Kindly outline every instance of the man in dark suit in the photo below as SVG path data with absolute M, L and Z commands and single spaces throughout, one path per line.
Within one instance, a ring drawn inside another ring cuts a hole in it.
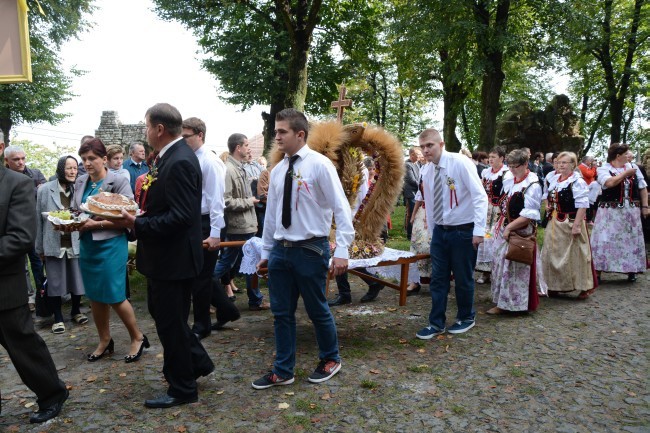
M 165 103 L 153 105 L 146 113 L 147 138 L 150 145 L 159 153 L 151 168 L 146 200 L 144 204 L 144 214 L 136 218 L 125 213 L 124 225 L 134 227 L 138 243 L 136 259 L 137 269 L 148 278 L 148 306 L 155 323 L 164 352 L 163 373 L 169 385 L 167 393 L 163 396 L 145 401 L 145 406 L 152 408 L 165 408 L 198 401 L 196 378 L 210 374 L 214 369 L 214 365 L 196 336 L 192 333 L 188 324 L 192 287 L 203 266 L 201 216 L 202 175 L 198 159 L 182 137 L 182 117 L 175 107 Z
M 30 422 L 41 423 L 57 416 L 68 396 L 68 392 L 63 382 L 59 379 L 56 368 L 45 343 L 35 331 L 28 305 L 27 284 L 24 273 L 26 252 L 33 250 L 36 230 L 36 220 L 34 186 L 31 179 L 0 165 L 0 343 L 6 350 L 23 382 L 37 395 L 38 411 L 31 415 Z M 0 142 L 0 152 L 4 151 L 4 143 Z

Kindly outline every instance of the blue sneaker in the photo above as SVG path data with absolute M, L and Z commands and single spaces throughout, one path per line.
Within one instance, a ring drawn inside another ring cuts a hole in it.
M 456 321 L 453 325 L 449 327 L 448 332 L 452 334 L 461 334 L 467 332 L 467 331 L 475 326 L 475 320 L 466 320 L 464 321 Z
M 445 333 L 445 329 L 440 330 L 431 326 L 427 326 L 416 333 L 416 337 L 420 339 L 427 340 L 432 338 L 435 336 L 440 335 Z

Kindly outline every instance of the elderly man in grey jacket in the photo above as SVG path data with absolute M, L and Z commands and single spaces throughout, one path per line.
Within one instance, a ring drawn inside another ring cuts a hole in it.
M 254 206 L 260 201 L 251 193 L 251 183 L 242 165 L 247 160 L 250 154 L 250 150 L 247 137 L 243 134 L 235 133 L 230 136 L 228 140 L 229 157 L 226 161 L 226 175 L 224 199 L 225 203 L 226 241 L 245 241 L 253 237 L 257 231 L 257 219 Z M 222 285 L 229 284 L 232 277 L 238 271 L 242 257 L 241 248 L 226 248 L 215 268 L 213 277 L 221 280 Z M 246 275 L 246 282 L 249 310 L 254 311 L 268 310 L 271 306 L 264 301 L 258 287 L 252 287 L 251 275 Z

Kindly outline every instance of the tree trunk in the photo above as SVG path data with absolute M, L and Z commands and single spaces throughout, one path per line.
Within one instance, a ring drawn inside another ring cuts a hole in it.
M 276 8 L 289 35 L 291 49 L 288 67 L 288 74 L 287 93 L 284 106 L 291 107 L 303 112 L 307 90 L 308 59 L 314 27 L 319 20 L 319 14 L 322 0 L 311 0 L 311 7 L 308 0 L 299 0 L 296 4 L 288 0 L 275 0 Z
M 445 143 L 445 149 L 450 152 L 457 152 L 461 149 L 462 145 L 456 134 L 456 130 L 458 123 L 458 116 L 463 100 L 457 86 L 451 86 L 443 84 L 443 139 Z
M 471 140 L 471 138 L 469 126 L 466 113 L 465 104 L 463 103 L 461 107 L 461 117 L 462 121 L 463 129 L 467 142 L 468 147 L 472 149 L 475 149 L 475 147 Z
M 275 135 L 275 120 L 276 114 L 280 111 L 285 108 L 284 105 L 283 100 L 281 100 L 277 102 L 272 102 L 270 106 L 270 113 L 262 112 L 261 116 L 264 121 L 264 128 L 263 132 L 264 138 L 264 149 L 263 153 L 267 156 L 273 144 Z
M 12 127 L 13 123 L 11 119 L 8 117 L 4 118 L 0 118 L 0 131 L 1 129 L 3 134 L 3 138 L 2 140 L 5 144 L 7 147 L 10 143 L 10 131 Z
M 632 67 L 634 56 L 638 47 L 637 42 L 637 37 L 641 16 L 641 10 L 644 0 L 635 0 L 634 11 L 629 33 L 627 39 L 626 55 L 618 87 L 611 55 L 611 25 L 613 0 L 606 0 L 604 6 L 604 18 L 602 24 L 604 36 L 599 52 L 600 56 L 598 59 L 603 67 L 607 86 L 607 97 L 609 102 L 610 128 L 610 139 L 612 143 L 621 142 L 621 131 L 624 123 L 623 116 L 623 112 L 629 88 L 633 70 Z
M 499 41 L 507 37 L 507 25 L 509 14 L 510 0 L 500 0 L 497 6 L 493 29 L 490 29 L 490 16 L 487 0 L 482 0 L 474 4 L 474 13 L 476 21 L 484 28 L 484 32 L 478 35 L 479 52 L 485 63 L 481 94 L 481 107 L 479 137 L 478 150 L 488 150 L 494 146 L 496 133 L 496 121 L 499 110 L 500 95 L 505 77 L 503 70 L 503 61 L 504 53 Z

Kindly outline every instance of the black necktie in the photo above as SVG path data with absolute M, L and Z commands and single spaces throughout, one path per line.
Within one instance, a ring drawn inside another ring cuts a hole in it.
M 289 163 L 289 167 L 285 176 L 282 213 L 282 224 L 285 229 L 291 225 L 291 196 L 293 176 L 293 166 L 295 162 L 299 156 L 295 155 L 290 158 Z

